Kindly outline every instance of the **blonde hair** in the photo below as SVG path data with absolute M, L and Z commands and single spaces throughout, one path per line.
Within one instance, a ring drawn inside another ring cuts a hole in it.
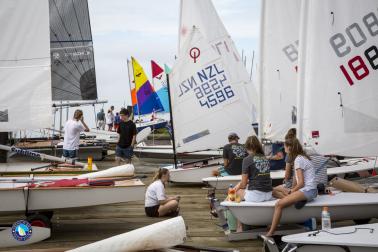
M 166 168 L 159 168 L 159 169 L 155 174 L 153 178 L 153 181 L 155 181 L 162 178 L 162 176 L 167 174 L 168 172 L 169 174 L 169 170 Z

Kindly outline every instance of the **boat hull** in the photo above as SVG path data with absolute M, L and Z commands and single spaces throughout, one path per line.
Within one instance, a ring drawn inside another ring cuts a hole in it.
M 212 175 L 213 171 L 219 168 L 219 165 L 215 164 L 216 165 L 211 165 L 203 167 L 187 168 L 180 168 L 176 169 L 172 168 L 170 170 L 170 182 L 177 183 L 192 183 L 199 184 L 203 183 L 202 180 L 204 178 Z
M 320 251 L 325 252 L 332 251 L 352 251 L 357 252 L 378 251 L 378 244 L 376 232 L 378 229 L 378 223 L 372 223 L 374 224 L 359 225 L 336 228 L 329 230 L 332 234 L 320 231 L 315 231 L 284 236 L 282 239 L 284 242 L 297 245 L 299 248 L 295 251 L 307 252 Z
M 73 187 L 45 188 L 20 188 L 19 189 L 20 184 L 9 184 L 7 188 L 2 187 L 0 190 L 0 197 L 5 204 L 0 204 L 0 213 L 23 212 L 27 211 L 48 210 L 82 207 L 119 203 L 142 200 L 144 199 L 145 188 L 143 183 L 139 180 L 133 179 L 134 180 L 117 181 L 114 186 L 95 186 Z
M 368 193 L 364 194 L 358 193 L 346 193 L 340 192 L 334 195 L 320 195 L 313 201 L 306 204 L 303 208 L 299 210 L 292 206 L 283 210 L 282 216 L 280 222 L 281 224 L 302 223 L 313 217 L 320 221 L 320 219 L 323 206 L 328 206 L 333 221 L 357 219 L 366 219 L 378 217 L 378 193 Z M 270 225 L 272 221 L 276 200 L 257 203 L 249 202 L 233 203 L 235 202 L 222 202 L 221 205 L 227 207 L 238 220 L 247 225 L 262 226 Z
M 168 145 L 169 146 L 158 146 L 155 148 L 152 146 L 139 146 L 135 148 L 134 149 L 134 154 L 139 158 L 162 159 L 171 159 L 171 161 L 174 157 L 172 146 Z M 180 160 L 195 160 L 213 157 L 220 157 L 222 154 L 222 152 L 217 150 L 215 151 L 203 151 L 191 153 L 178 153 L 176 157 Z

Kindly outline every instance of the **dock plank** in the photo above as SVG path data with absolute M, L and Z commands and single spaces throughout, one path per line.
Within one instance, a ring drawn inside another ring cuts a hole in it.
M 39 243 L 28 246 L 4 249 L 0 251 L 62 251 L 80 246 L 139 228 L 165 219 L 163 218 L 150 218 L 145 216 L 144 209 L 144 201 L 137 201 L 139 202 L 117 204 L 66 210 L 59 210 L 54 213 L 52 235 L 50 239 Z M 231 248 L 239 250 L 252 252 L 261 250 L 262 245 L 260 241 L 250 241 L 228 242 L 222 229 L 218 226 L 218 220 L 212 217 L 209 212 L 209 203 L 206 197 L 207 190 L 203 190 L 201 186 L 181 186 L 169 185 L 167 188 L 167 195 L 181 195 L 180 209 L 180 213 L 183 217 L 188 228 L 186 244 L 225 248 Z M 148 176 L 143 181 L 146 185 L 152 182 L 152 176 L 153 166 L 150 165 L 144 166 L 142 162 L 135 163 L 137 175 L 143 174 Z M 20 218 L 22 215 L 12 215 L 8 216 L 0 216 L 0 223 L 11 223 Z M 97 162 L 97 166 L 102 169 L 114 166 L 114 162 L 108 161 Z

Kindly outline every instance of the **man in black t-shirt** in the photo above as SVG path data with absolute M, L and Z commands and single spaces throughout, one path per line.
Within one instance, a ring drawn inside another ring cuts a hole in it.
M 228 137 L 229 144 L 226 144 L 223 149 L 224 168 L 226 173 L 222 172 L 221 176 L 222 175 L 240 175 L 242 172 L 242 164 L 243 160 L 248 154 L 243 144 L 238 143 L 239 138 L 237 134 L 235 133 L 230 133 Z
M 129 111 L 125 108 L 121 109 L 120 114 L 121 121 L 117 130 L 117 132 L 119 135 L 119 139 L 116 148 L 116 159 L 117 165 L 121 165 L 121 161 L 128 163 L 130 163 L 133 155 L 133 148 L 136 142 L 136 137 L 137 131 L 135 123 L 130 120 L 129 119 Z

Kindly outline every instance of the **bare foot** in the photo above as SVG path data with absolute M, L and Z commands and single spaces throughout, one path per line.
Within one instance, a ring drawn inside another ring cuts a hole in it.
M 264 235 L 267 237 L 272 237 L 273 235 L 273 233 L 269 232 Z

